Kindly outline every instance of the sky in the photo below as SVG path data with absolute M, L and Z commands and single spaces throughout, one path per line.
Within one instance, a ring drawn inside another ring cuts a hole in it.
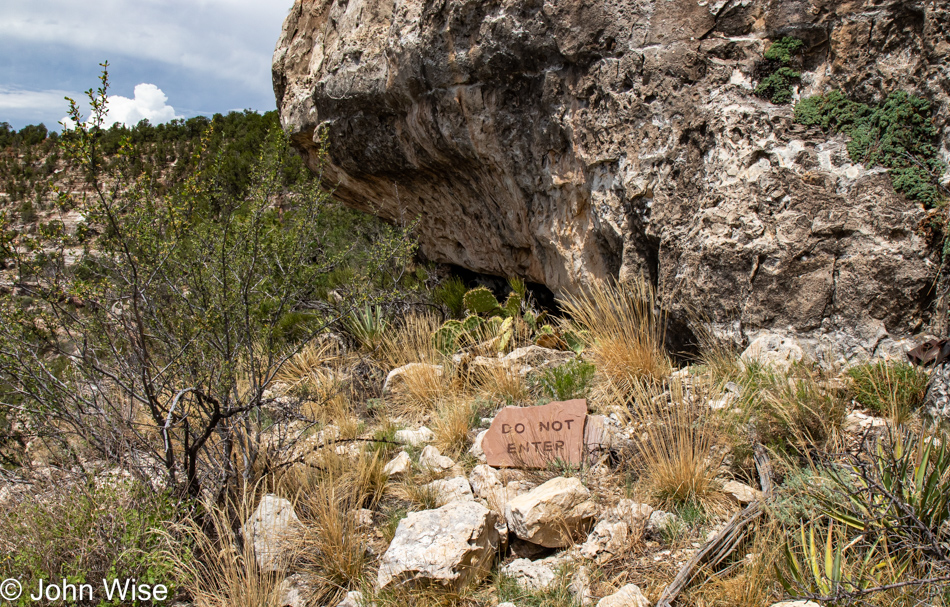
M 87 3 L 72 0 L 0 0 L 0 120 L 17 128 L 41 122 L 53 130 L 66 115 L 69 104 L 63 98 L 85 99 L 84 91 L 99 86 L 100 62 L 109 61 L 109 120 L 133 125 L 145 117 L 155 124 L 176 118 L 249 109 L 262 112 L 275 109 L 270 68 L 273 51 L 292 0 L 96 0 Z

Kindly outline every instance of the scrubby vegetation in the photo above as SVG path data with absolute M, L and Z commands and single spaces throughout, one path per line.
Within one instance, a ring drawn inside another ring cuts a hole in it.
M 879 105 L 872 105 L 852 100 L 838 90 L 825 94 L 802 99 L 795 107 L 795 120 L 801 124 L 818 126 L 832 133 L 841 132 L 851 137 L 847 147 L 851 159 L 868 167 L 880 166 L 889 170 L 895 190 L 929 207 L 935 207 L 945 196 L 936 184 L 945 167 L 939 156 L 937 142 L 937 131 L 933 121 L 933 109 L 928 101 L 901 91 L 894 91 Z
M 101 110 L 74 130 L 31 144 L 58 146 L 56 166 L 80 179 L 60 190 L 52 208 L 40 210 L 32 233 L 9 214 L 5 225 L 6 281 L 0 309 L 0 395 L 4 461 L 0 537 L 7 557 L 0 572 L 29 586 L 39 579 L 93 580 L 118 576 L 167 584 L 176 599 L 200 606 L 283 606 L 292 588 L 307 605 L 336 605 L 350 592 L 361 591 L 364 605 L 580 605 L 636 583 L 652 603 L 660 599 L 686 562 L 741 519 L 732 543 L 696 568 L 674 601 L 680 605 L 762 606 L 791 596 L 837 605 L 944 605 L 947 601 L 950 440 L 920 412 L 927 371 L 892 362 L 867 362 L 842 370 L 809 359 L 775 367 L 739 354 L 734 344 L 704 331 L 698 359 L 688 365 L 666 349 L 667 317 L 647 281 L 595 284 L 562 301 L 560 314 L 540 310 L 524 282 L 514 277 L 498 290 L 454 278 L 414 258 L 410 226 L 387 226 L 339 208 L 290 155 L 283 133 L 272 127 L 257 134 L 246 180 L 233 177 L 226 124 L 211 119 L 188 141 L 179 180 L 157 165 L 146 171 L 134 159 L 156 142 L 143 126 L 138 149 L 134 130 L 101 129 Z M 610 440 L 577 465 L 554 459 L 546 468 L 504 471 L 500 487 L 479 499 L 501 514 L 510 498 L 555 477 L 569 477 L 589 491 L 598 522 L 623 503 L 662 511 L 659 517 L 623 515 L 611 549 L 584 558 L 580 546 L 541 550 L 515 538 L 491 556 L 491 573 L 454 589 L 437 584 L 375 588 L 381 558 L 407 515 L 447 503 L 435 480 L 472 476 L 479 459 L 477 438 L 500 408 L 587 397 L 589 413 L 599 415 Z M 288 499 L 298 520 L 282 540 L 276 567 L 261 567 L 248 521 L 264 497 Z M 557 556 L 549 584 L 529 587 L 505 569 L 516 557 Z M 769 59 L 786 63 L 799 47 L 785 43 Z M 404 469 L 387 468 L 403 450 Z M 91 99 L 102 104 L 106 80 Z
M 764 55 L 764 61 L 756 67 L 756 72 L 759 76 L 759 82 L 754 91 L 757 96 L 767 99 L 776 104 L 788 104 L 792 99 L 792 86 L 800 80 L 801 72 L 792 67 L 801 63 L 799 53 L 804 45 L 802 40 L 791 37 L 784 37 L 770 45 Z

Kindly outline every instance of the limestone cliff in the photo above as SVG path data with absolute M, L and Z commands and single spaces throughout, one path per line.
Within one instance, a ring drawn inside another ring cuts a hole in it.
M 656 284 L 663 302 L 676 312 L 694 306 L 724 331 L 746 338 L 762 329 L 790 331 L 843 344 L 853 354 L 871 354 L 891 337 L 915 332 L 929 323 L 939 257 L 920 229 L 926 210 L 895 192 L 886 173 L 850 162 L 845 138 L 793 123 L 791 105 L 776 105 L 752 95 L 757 66 L 771 41 L 790 34 L 805 41 L 803 77 L 795 98 L 836 88 L 870 102 L 901 88 L 933 101 L 942 134 L 950 92 L 950 7 L 939 1 L 866 0 L 296 0 L 274 54 L 274 85 L 282 122 L 298 148 L 316 166 L 314 135 L 324 126 L 329 136 L 329 177 L 342 201 L 394 221 L 420 220 L 419 240 L 428 257 L 486 273 L 521 276 L 564 293 L 593 278 L 645 274 Z

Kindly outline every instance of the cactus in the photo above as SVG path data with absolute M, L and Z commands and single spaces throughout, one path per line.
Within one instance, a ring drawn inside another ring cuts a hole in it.
M 468 291 L 463 298 L 465 308 L 472 314 L 486 314 L 497 313 L 500 308 L 499 303 L 490 290 L 484 287 L 478 287 Z
M 516 292 L 509 293 L 509 295 L 503 307 L 504 314 L 509 317 L 514 317 L 520 315 L 523 299 L 521 295 Z
M 459 337 L 464 333 L 463 322 L 456 320 L 448 320 L 432 335 L 437 349 L 444 353 L 450 353 L 456 350 Z
M 506 352 L 513 340 L 514 334 L 514 317 L 507 317 L 502 323 L 500 329 L 499 340 L 497 344 L 497 350 L 500 352 Z

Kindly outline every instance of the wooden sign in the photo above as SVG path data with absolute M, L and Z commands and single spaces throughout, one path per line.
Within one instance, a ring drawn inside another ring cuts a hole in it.
M 584 429 L 587 412 L 586 400 L 580 399 L 532 407 L 506 407 L 497 414 L 483 440 L 482 446 L 490 467 L 543 468 L 557 461 L 577 466 L 581 464 L 584 452 Z

